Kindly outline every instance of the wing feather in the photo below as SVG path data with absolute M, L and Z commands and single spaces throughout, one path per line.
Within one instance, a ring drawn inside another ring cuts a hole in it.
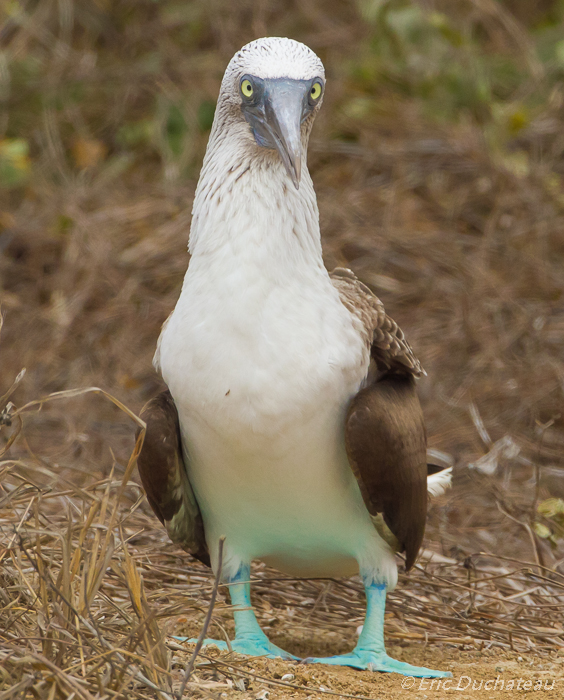
M 143 408 L 139 416 L 148 424 L 144 442 L 138 460 L 139 474 L 149 502 L 154 512 L 165 527 L 172 541 L 179 544 L 197 559 L 210 567 L 209 554 L 206 543 L 203 522 L 198 504 L 189 481 L 182 451 L 179 424 L 177 410 L 170 392 L 166 390 L 149 401 Z
M 330 274 L 342 302 L 357 319 L 378 371 L 351 401 L 346 418 L 345 430 L 347 454 L 368 510 L 379 533 L 395 548 L 406 553 L 406 568 L 412 567 L 420 548 L 424 534 L 427 508 L 427 480 L 426 435 L 422 411 L 415 387 L 415 378 L 423 375 L 424 371 L 397 323 L 386 314 L 382 302 L 349 270 L 339 268 Z
M 344 268 L 336 268 L 330 275 L 334 286 L 339 293 L 342 303 L 358 320 L 361 325 L 362 331 L 371 349 L 371 354 L 380 372 L 391 371 L 399 373 L 406 373 L 418 377 L 426 374 L 420 363 L 397 323 L 386 314 L 383 303 L 373 293 L 368 287 L 358 280 L 352 271 Z

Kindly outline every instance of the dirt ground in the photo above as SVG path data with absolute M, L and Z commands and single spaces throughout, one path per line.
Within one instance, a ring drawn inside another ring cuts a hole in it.
M 204 697 L 209 693 L 216 697 L 244 700 L 271 700 L 306 697 L 312 700 L 326 700 L 334 695 L 383 700 L 402 697 L 406 700 L 423 700 L 430 698 L 456 697 L 462 700 L 478 700 L 510 698 L 533 695 L 547 699 L 563 698 L 564 692 L 564 654 L 541 656 L 535 654 L 525 657 L 517 653 L 491 649 L 467 651 L 447 646 L 403 647 L 390 645 L 388 651 L 393 657 L 415 664 L 424 665 L 452 671 L 453 679 L 415 679 L 394 674 L 373 673 L 342 667 L 334 668 L 258 658 L 249 659 L 235 655 L 220 654 L 210 646 L 204 650 L 204 656 L 224 661 L 235 658 L 237 665 L 230 667 L 240 671 L 246 689 L 229 687 L 230 683 L 220 672 L 209 672 L 209 662 L 203 658 L 199 659 L 192 678 L 198 681 L 198 687 L 191 686 L 194 691 Z M 179 650 L 179 645 L 172 640 L 169 645 L 173 652 L 173 662 L 178 683 L 182 679 L 184 666 L 190 655 Z

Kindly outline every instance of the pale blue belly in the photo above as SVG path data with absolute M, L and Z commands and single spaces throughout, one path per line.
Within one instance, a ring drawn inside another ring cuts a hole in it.
M 332 416 L 320 415 L 305 425 L 296 424 L 293 436 L 263 438 L 259 435 L 241 436 L 236 445 L 197 420 L 184 421 L 186 442 L 190 447 L 190 478 L 203 514 L 208 544 L 213 555 L 220 535 L 226 536 L 225 550 L 233 568 L 239 562 L 260 559 L 289 575 L 306 576 L 347 576 L 358 571 L 358 560 L 368 553 L 378 539 L 345 454 L 342 426 L 338 429 Z

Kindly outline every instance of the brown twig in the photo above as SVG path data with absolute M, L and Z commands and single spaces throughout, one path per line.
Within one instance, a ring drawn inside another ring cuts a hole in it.
M 223 536 L 219 538 L 218 559 L 216 577 L 209 604 L 207 613 L 193 652 L 187 665 L 183 681 L 177 695 L 178 700 L 182 699 L 184 691 L 192 673 L 195 661 L 203 645 L 212 616 L 222 571 L 223 557 L 223 552 L 225 537 Z

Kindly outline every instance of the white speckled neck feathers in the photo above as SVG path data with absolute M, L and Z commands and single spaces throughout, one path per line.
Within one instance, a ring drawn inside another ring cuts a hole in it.
M 300 258 L 310 266 L 314 263 L 322 267 L 318 209 L 312 182 L 306 166 L 303 171 L 300 189 L 295 190 L 276 153 L 265 151 L 261 158 L 248 156 L 241 158 L 241 147 L 236 138 L 229 141 L 223 140 L 216 144 L 203 169 L 195 198 L 189 248 L 193 258 L 191 265 L 200 256 L 210 257 L 213 253 L 223 252 L 245 257 L 255 251 L 266 263 L 270 259 L 276 269 L 281 267 L 281 256 L 291 255 L 297 264 Z

